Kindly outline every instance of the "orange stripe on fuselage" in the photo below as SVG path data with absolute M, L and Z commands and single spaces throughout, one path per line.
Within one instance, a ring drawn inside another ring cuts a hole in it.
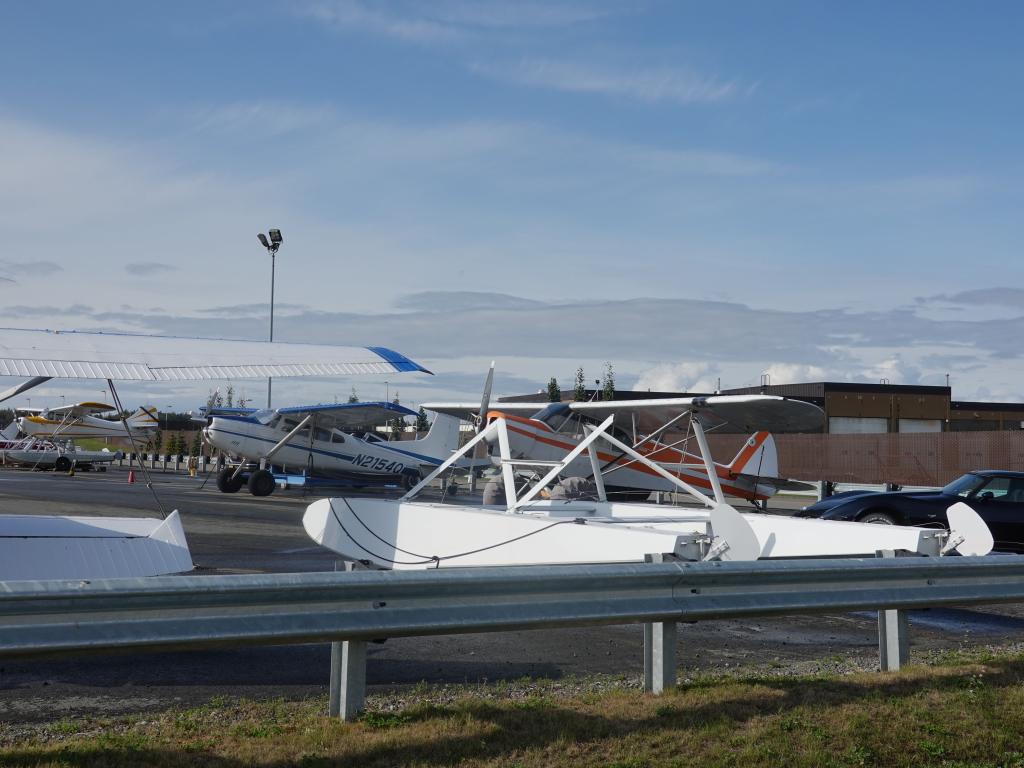
M 666 467 L 662 468 L 682 480 L 696 487 L 707 490 L 712 490 L 711 482 L 707 477 L 703 462 L 692 458 L 675 449 L 664 447 L 647 448 L 641 447 L 636 450 L 650 460 L 660 464 L 679 464 L 692 466 L 699 474 L 695 476 L 686 475 Z M 557 434 L 544 422 L 491 410 L 487 415 L 487 421 L 499 417 L 506 419 L 509 430 L 528 438 L 533 439 L 568 452 L 577 446 L 537 432 L 543 430 L 553 435 Z M 624 467 L 655 477 L 661 477 L 657 472 L 629 457 L 617 456 L 597 450 L 597 459 L 603 463 L 612 463 L 612 467 Z M 769 497 L 720 481 L 733 479 L 735 475 L 727 469 L 716 465 L 715 468 L 724 492 L 746 499 L 764 500 Z M 522 429 L 517 424 L 525 425 L 530 431 Z M 751 451 L 756 450 L 756 445 Z

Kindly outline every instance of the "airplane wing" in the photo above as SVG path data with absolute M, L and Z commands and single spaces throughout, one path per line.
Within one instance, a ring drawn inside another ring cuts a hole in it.
M 107 404 L 94 402 L 84 402 L 82 403 L 53 407 L 45 409 L 51 419 L 72 418 L 77 418 L 111 412 L 116 410 L 115 406 Z
M 325 376 L 406 372 L 431 372 L 405 356 L 384 347 L 358 347 L 143 335 L 135 334 L 0 328 L 0 376 L 162 381 L 307 376 Z
M 456 402 L 446 403 L 423 403 L 422 408 L 438 413 L 455 416 L 470 421 L 474 421 L 479 413 L 480 409 L 480 403 Z M 487 412 L 501 412 L 524 416 L 531 416 L 551 404 L 550 402 L 502 402 L 492 403 Z
M 277 413 L 302 417 L 311 414 L 315 414 L 317 427 L 348 430 L 382 425 L 400 416 L 416 416 L 417 412 L 401 405 L 385 402 L 357 402 L 278 408 Z
M 655 399 L 584 402 L 567 403 L 572 411 L 602 419 L 615 413 L 617 425 L 628 426 L 635 415 L 639 431 L 649 434 L 683 413 L 698 411 L 704 424 L 709 427 L 725 423 L 749 432 L 758 430 L 807 432 L 821 430 L 824 420 L 824 411 L 814 404 L 774 395 L 715 395 L 709 396 Z

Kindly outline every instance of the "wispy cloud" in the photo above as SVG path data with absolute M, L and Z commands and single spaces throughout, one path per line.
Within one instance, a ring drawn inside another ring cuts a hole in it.
M 944 303 L 969 306 L 997 306 L 1017 309 L 1024 313 L 1024 288 L 1004 287 L 990 287 L 988 288 L 967 290 L 955 293 L 950 293 L 918 298 L 917 303 Z
M 603 18 L 614 12 L 610 7 L 594 3 L 576 3 L 513 2 L 509 0 L 484 0 L 477 2 L 462 0 L 444 0 L 428 3 L 400 1 L 368 3 L 357 0 L 320 0 L 303 7 L 304 14 L 333 27 L 365 31 L 402 41 L 420 44 L 438 44 L 473 38 L 490 30 L 556 28 Z
M 135 262 L 126 264 L 123 269 L 130 274 L 138 276 L 151 276 L 163 273 L 175 271 L 176 267 L 160 262 Z
M 28 261 L 20 262 L 5 260 L 0 260 L 0 271 L 21 276 L 47 276 L 63 270 L 63 267 L 55 262 L 46 260 L 36 261 Z
M 477 62 L 470 69 L 480 75 L 516 85 L 568 92 L 599 94 L 626 98 L 648 103 L 666 102 L 684 105 L 716 103 L 728 101 L 750 91 L 754 86 L 743 87 L 735 81 L 724 81 L 714 77 L 683 69 L 669 69 L 631 68 L 613 69 L 603 65 L 556 59 L 525 59 L 513 64 L 504 66 Z
M 392 8 L 370 7 L 355 0 L 325 0 L 306 7 L 306 14 L 331 26 L 363 30 L 409 42 L 424 43 L 435 43 L 453 40 L 461 35 L 455 26 L 418 15 L 409 15 Z
M 606 4 L 571 2 L 554 3 L 507 0 L 442 0 L 431 4 L 422 4 L 418 6 L 437 19 L 452 24 L 472 27 L 495 28 L 558 27 L 597 20 L 615 14 L 615 10 Z

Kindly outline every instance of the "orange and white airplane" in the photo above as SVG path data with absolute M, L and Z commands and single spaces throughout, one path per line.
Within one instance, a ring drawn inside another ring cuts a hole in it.
M 112 405 L 94 402 L 84 402 L 76 404 L 36 410 L 18 409 L 26 415 L 19 416 L 18 425 L 22 433 L 29 436 L 67 439 L 93 437 L 128 439 L 132 435 L 137 436 L 146 435 L 158 427 L 158 413 L 153 406 L 143 406 L 123 421 L 101 418 L 99 414 L 113 412 L 117 409 Z
M 598 404 L 576 402 L 541 403 L 500 403 L 486 413 L 487 424 L 499 417 L 506 420 L 510 455 L 523 467 L 534 461 L 540 466 L 560 461 L 584 439 L 590 426 L 596 426 L 598 420 L 586 413 Z M 601 416 L 607 415 L 609 405 L 621 405 L 623 418 L 612 427 L 611 433 L 674 476 L 701 490 L 712 491 L 713 486 L 701 455 L 686 450 L 687 438 L 668 444 L 659 439 L 673 423 L 671 417 L 658 424 L 656 409 L 666 407 L 666 400 L 652 401 L 623 401 L 599 404 Z M 713 462 L 718 482 L 724 494 L 762 504 L 779 491 L 810 489 L 810 485 L 780 477 L 775 442 L 769 431 L 760 430 L 751 434 L 734 458 L 728 463 Z M 653 491 L 674 491 L 676 486 L 652 468 L 622 452 L 610 449 L 596 451 L 607 492 L 620 500 L 641 498 Z M 423 406 L 429 410 L 467 417 L 479 406 L 466 403 L 430 403 Z M 566 465 L 565 475 L 586 477 L 594 475 L 588 451 Z M 791 400 L 799 419 L 820 420 L 820 408 Z M 640 439 L 638 431 L 642 426 L 649 430 L 646 437 Z M 644 414 L 643 423 L 637 421 L 637 412 Z M 495 455 L 495 446 L 491 444 L 490 453 Z

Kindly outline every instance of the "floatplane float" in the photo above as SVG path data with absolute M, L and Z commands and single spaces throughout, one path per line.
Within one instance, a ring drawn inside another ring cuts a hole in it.
M 124 334 L 0 328 L 0 376 L 32 377 L 0 394 L 0 402 L 54 378 L 106 380 L 117 410 L 123 413 L 113 381 L 170 382 L 248 378 L 389 374 L 427 370 L 400 354 L 382 347 L 353 347 Z M 0 515 L 0 581 L 32 579 L 87 579 L 167 574 L 192 570 L 193 564 L 177 510 L 158 518 Z
M 777 429 L 789 423 L 804 423 L 818 408 L 812 404 L 770 395 L 742 395 L 565 404 L 569 409 L 604 419 L 558 461 L 515 457 L 511 449 L 511 424 L 505 416 L 495 416 L 471 441 L 399 499 L 359 498 L 324 498 L 309 505 L 302 521 L 311 539 L 351 560 L 382 569 L 423 569 L 449 567 L 642 562 L 654 555 L 688 561 L 748 561 L 767 558 L 874 556 L 879 550 L 899 550 L 930 556 L 950 554 L 980 555 L 990 552 L 994 542 L 986 525 L 970 507 L 960 502 L 949 508 L 950 530 L 880 525 L 787 517 L 760 512 L 742 513 L 728 504 L 706 440 L 705 424 L 719 421 L 742 425 L 758 421 Z M 689 415 L 711 490 L 710 496 L 615 435 L 611 429 L 617 416 L 659 417 L 664 423 Z M 457 505 L 416 499 L 430 483 L 483 442 L 497 447 L 494 461 L 500 468 L 504 505 Z M 697 502 L 695 508 L 608 501 L 598 445 L 625 455 Z M 541 493 L 553 483 L 565 479 L 580 456 L 587 461 L 596 493 L 593 499 L 544 499 Z M 522 483 L 516 473 L 522 466 L 546 473 L 533 483 Z

